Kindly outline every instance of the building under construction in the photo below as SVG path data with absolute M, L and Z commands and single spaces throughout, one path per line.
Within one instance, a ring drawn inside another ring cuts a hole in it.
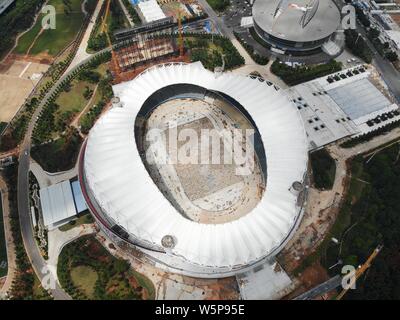
M 176 24 L 172 18 L 166 18 L 155 22 L 129 29 L 117 31 L 114 36 L 118 43 L 114 47 L 114 63 L 120 72 L 127 72 L 142 67 L 150 62 L 162 62 L 169 58 L 182 56 L 184 53 L 182 36 L 175 36 L 174 31 Z

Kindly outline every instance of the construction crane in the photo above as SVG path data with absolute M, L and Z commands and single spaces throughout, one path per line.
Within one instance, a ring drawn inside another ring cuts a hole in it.
M 111 63 L 114 65 L 115 77 L 116 78 L 120 75 L 121 71 L 118 62 L 116 54 L 113 48 L 112 42 L 109 33 L 107 22 L 106 23 L 109 14 L 110 8 L 111 0 L 107 0 L 107 4 L 105 14 L 104 14 L 101 28 L 101 32 L 106 34 L 108 45 L 111 49 L 112 59 Z
M 355 273 L 355 276 L 351 278 L 351 281 L 347 289 L 343 289 L 341 293 L 336 297 L 336 300 L 341 300 L 343 297 L 347 292 L 355 283 L 366 270 L 371 266 L 372 262 L 377 256 L 383 247 L 383 245 L 378 245 L 373 252 L 369 257 L 366 262 L 357 269 Z
M 103 15 L 102 20 L 101 33 L 105 32 L 106 23 L 106 19 L 107 20 L 110 9 L 111 0 L 107 0 L 106 10 L 104 16 Z

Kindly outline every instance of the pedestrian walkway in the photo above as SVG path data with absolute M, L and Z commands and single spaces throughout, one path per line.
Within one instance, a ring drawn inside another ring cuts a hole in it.
M 81 62 L 86 59 L 93 55 L 87 52 L 88 42 L 90 38 L 90 36 L 96 24 L 96 21 L 101 9 L 104 0 L 99 0 L 86 30 L 78 49 L 74 58 L 65 73 L 67 74 L 70 71 Z

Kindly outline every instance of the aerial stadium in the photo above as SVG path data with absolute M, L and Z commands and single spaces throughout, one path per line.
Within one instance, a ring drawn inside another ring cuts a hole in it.
M 341 18 L 339 10 L 335 3 L 331 0 L 256 0 L 253 6 L 253 22 L 254 28 L 259 37 L 277 53 L 285 53 L 295 55 L 307 55 L 319 52 L 325 47 L 334 53 L 337 51 L 333 41 L 340 24 Z
M 260 78 L 206 70 L 199 61 L 191 64 L 175 63 L 156 65 L 146 70 L 130 81 L 113 86 L 115 97 L 112 108 L 101 117 L 91 131 L 80 157 L 79 176 L 82 190 L 91 212 L 104 232 L 122 247 L 144 255 L 157 266 L 176 273 L 203 278 L 227 277 L 252 268 L 273 258 L 289 240 L 301 220 L 307 192 L 307 169 L 308 159 L 306 134 L 299 112 L 279 89 L 271 83 Z M 230 133 L 236 129 L 251 134 L 251 140 L 239 143 L 239 149 L 248 155 L 240 164 L 235 156 L 231 162 L 190 162 L 158 161 L 162 155 L 169 159 L 173 157 L 171 151 L 187 150 L 187 146 L 208 152 L 211 145 L 185 138 L 188 131 L 199 135 L 208 130 L 216 130 L 219 142 L 217 149 L 227 153 Z M 155 130 L 162 135 L 163 139 L 150 140 L 149 133 Z M 244 167 L 252 168 L 246 174 L 237 172 Z M 173 131 L 179 137 L 176 144 L 176 138 L 170 139 Z

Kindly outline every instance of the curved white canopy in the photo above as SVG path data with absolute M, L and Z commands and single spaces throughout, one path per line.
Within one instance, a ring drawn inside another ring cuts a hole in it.
M 86 149 L 84 164 L 86 180 L 97 202 L 108 215 L 127 231 L 142 239 L 160 246 L 162 238 L 166 235 L 173 235 L 177 241 L 172 253 L 180 256 L 192 263 L 205 266 L 228 267 L 250 264 L 270 254 L 283 243 L 293 228 L 301 209 L 296 205 L 297 197 L 289 190 L 294 181 L 302 181 L 307 168 L 307 141 L 302 121 L 297 109 L 284 94 L 262 80 L 226 73 L 217 77 L 198 63 L 192 64 L 171 64 L 155 66 L 147 70 L 133 80 L 114 87 L 116 95 L 120 97 L 123 107 L 112 109 L 100 118 L 90 133 Z M 251 115 L 257 126 L 264 144 L 267 162 L 267 187 L 262 199 L 255 209 L 239 219 L 223 224 L 202 224 L 191 221 L 181 215 L 164 196 L 153 182 L 143 164 L 137 148 L 134 136 L 134 126 L 136 117 L 146 99 L 156 91 L 166 86 L 181 83 L 194 84 L 211 90 L 223 92 L 238 101 Z

